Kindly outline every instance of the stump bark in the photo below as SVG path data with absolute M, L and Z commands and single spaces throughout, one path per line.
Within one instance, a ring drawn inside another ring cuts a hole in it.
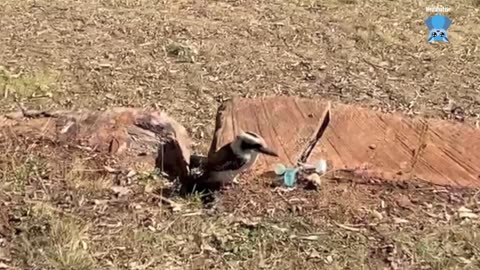
M 101 112 L 97 111 L 63 111 L 49 112 L 27 111 L 0 116 L 0 136 L 28 136 L 32 138 L 47 139 L 62 145 L 70 145 L 115 156 L 121 161 L 121 166 L 131 166 L 137 162 L 141 162 L 150 169 L 157 167 L 167 174 L 172 178 L 187 176 L 190 156 L 191 139 L 183 126 L 164 112 L 130 108 L 113 108 L 113 109 Z

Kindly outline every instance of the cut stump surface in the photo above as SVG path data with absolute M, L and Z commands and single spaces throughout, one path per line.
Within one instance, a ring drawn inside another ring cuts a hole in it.
M 434 119 L 411 118 L 398 114 L 387 114 L 352 105 L 336 104 L 330 110 L 330 120 L 326 129 L 307 158 L 307 163 L 313 164 L 320 159 L 326 159 L 331 170 L 351 171 L 361 176 L 383 180 L 421 180 L 435 184 L 472 187 L 480 187 L 480 130 L 466 124 Z M 316 100 L 287 97 L 270 97 L 262 99 L 234 99 L 222 105 L 217 116 L 217 126 L 211 151 L 215 150 L 232 140 L 240 130 L 255 132 L 263 136 L 268 144 L 280 154 L 278 158 L 261 156 L 250 172 L 258 176 L 271 172 L 275 163 L 281 163 L 291 166 L 295 165 L 307 148 L 314 140 L 325 119 L 329 104 L 327 100 Z

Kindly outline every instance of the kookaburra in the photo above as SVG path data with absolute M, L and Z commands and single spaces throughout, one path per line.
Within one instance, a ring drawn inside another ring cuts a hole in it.
M 200 186 L 206 186 L 210 189 L 217 189 L 236 181 L 239 174 L 252 166 L 255 162 L 259 154 L 263 154 L 278 157 L 278 154 L 267 146 L 265 140 L 260 136 L 252 132 L 241 132 L 233 141 L 225 145 L 217 151 L 210 155 L 203 167 L 203 175 L 198 179 L 197 184 Z

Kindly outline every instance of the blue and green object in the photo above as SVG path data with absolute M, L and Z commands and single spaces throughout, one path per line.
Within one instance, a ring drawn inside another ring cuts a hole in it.
M 274 170 L 276 175 L 283 175 L 283 181 L 284 185 L 288 187 L 292 187 L 295 185 L 296 181 L 296 175 L 299 169 L 297 168 L 289 168 L 282 164 L 276 164 Z
M 306 164 L 301 165 L 300 167 L 290 168 L 280 163 L 275 165 L 274 170 L 275 174 L 281 176 L 283 175 L 283 181 L 284 185 L 288 187 L 292 187 L 294 186 L 296 182 L 297 172 L 302 168 L 314 169 L 316 173 L 323 174 L 326 172 L 327 166 L 326 161 L 322 159 L 317 162 L 314 166 Z

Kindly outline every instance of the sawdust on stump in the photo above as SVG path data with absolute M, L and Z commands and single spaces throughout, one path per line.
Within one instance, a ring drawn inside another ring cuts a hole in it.
M 397 114 L 387 114 L 352 105 L 336 104 L 330 109 L 330 102 L 323 100 L 304 99 L 289 97 L 270 97 L 261 99 L 234 99 L 222 105 L 217 116 L 217 125 L 211 151 L 215 150 L 232 140 L 240 130 L 256 132 L 263 136 L 268 144 L 279 153 L 279 158 L 261 156 L 249 173 L 258 176 L 271 174 L 275 163 L 282 163 L 292 167 L 303 158 L 312 165 L 320 159 L 326 159 L 329 165 L 329 171 L 333 176 L 383 180 L 407 181 L 422 180 L 433 184 L 472 187 L 480 187 L 480 130 L 466 124 L 434 119 L 412 118 Z M 305 150 L 313 146 L 311 152 Z
M 140 167 L 147 169 L 159 168 L 173 178 L 187 176 L 191 142 L 186 130 L 182 125 L 163 112 L 151 111 L 132 108 L 114 108 L 103 112 L 95 111 L 66 111 L 46 112 L 28 111 L 0 116 L 0 136 L 20 136 L 48 140 L 60 145 L 65 145 L 106 154 L 117 157 L 121 167 Z

